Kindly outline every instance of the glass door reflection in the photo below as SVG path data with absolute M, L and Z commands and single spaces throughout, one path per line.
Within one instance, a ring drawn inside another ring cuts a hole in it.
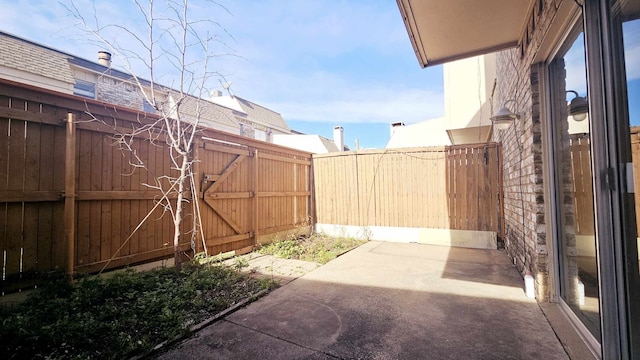
M 588 99 L 584 39 L 581 27 L 578 27 L 565 43 L 564 51 L 555 57 L 550 66 L 550 77 L 552 85 L 552 126 L 556 171 L 556 188 L 559 220 L 558 249 L 560 256 L 560 294 L 562 298 L 579 320 L 598 341 L 601 337 L 597 251 L 594 202 L 590 132 L 590 119 L 588 115 Z
M 640 239 L 638 238 L 640 222 L 636 219 L 640 214 L 640 1 L 622 0 L 624 1 L 613 1 L 611 10 L 613 29 L 617 42 L 615 49 L 619 51 L 613 55 L 620 68 L 615 75 L 618 89 L 616 101 L 617 111 L 617 122 L 624 137 L 630 141 L 620 142 L 631 149 L 623 148 L 622 153 L 630 152 L 631 156 L 623 159 L 623 161 L 630 161 L 634 176 L 633 193 L 627 194 L 625 198 L 627 202 L 623 214 L 623 224 L 627 225 L 623 247 L 626 259 L 626 286 L 629 326 L 629 342 L 631 346 L 632 358 L 640 358 L 640 274 L 639 257 Z

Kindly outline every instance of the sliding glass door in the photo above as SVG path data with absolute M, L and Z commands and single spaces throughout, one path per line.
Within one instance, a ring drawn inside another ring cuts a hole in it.
M 575 25 L 548 64 L 549 92 L 549 134 L 552 153 L 552 176 L 553 180 L 556 263 L 559 296 L 569 315 L 596 352 L 600 352 L 604 359 L 640 358 L 640 298 L 639 233 L 637 216 L 640 212 L 640 0 L 585 0 L 579 10 L 584 19 L 575 19 Z
M 640 145 L 638 141 L 640 118 L 640 0 L 585 0 L 584 6 L 589 82 L 592 91 L 589 108 L 593 119 L 592 135 L 596 176 L 596 209 L 598 245 L 602 322 L 602 351 L 604 359 L 632 358 L 640 359 L 640 274 L 638 246 L 638 224 L 636 206 L 640 205 Z
M 640 283 L 639 248 L 638 227 L 640 223 L 637 218 L 640 213 L 640 19 L 640 0 L 619 0 L 610 2 L 609 12 L 610 16 L 611 52 L 610 57 L 613 62 L 612 85 L 612 94 L 613 124 L 617 133 L 618 154 L 620 160 L 621 172 L 625 177 L 621 191 L 621 216 L 623 265 L 621 269 L 624 273 L 624 293 L 626 320 L 627 343 L 633 358 L 640 358 Z
M 570 310 L 573 316 L 591 336 L 596 347 L 601 337 L 600 297 L 595 219 L 594 186 L 592 171 L 591 130 L 591 119 L 588 113 L 588 94 L 586 68 L 585 45 L 581 19 L 576 19 L 576 25 L 567 37 L 549 65 L 551 111 L 550 124 L 554 158 L 555 187 L 558 223 L 557 234 L 559 285 L 560 297 Z

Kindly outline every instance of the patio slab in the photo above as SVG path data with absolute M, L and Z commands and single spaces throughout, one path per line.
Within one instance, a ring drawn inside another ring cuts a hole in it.
M 536 302 L 525 297 L 522 287 L 522 279 L 503 252 L 496 250 L 479 250 L 412 244 L 370 242 L 318 268 L 274 291 L 265 297 L 213 324 L 160 357 L 164 359 L 198 358 L 203 359 L 486 359 L 569 359 Z

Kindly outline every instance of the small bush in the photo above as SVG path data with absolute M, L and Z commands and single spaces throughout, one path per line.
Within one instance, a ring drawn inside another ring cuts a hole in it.
M 127 358 L 147 351 L 157 344 L 185 333 L 190 325 L 197 323 L 270 286 L 269 282 L 249 278 L 228 267 L 203 265 L 194 262 L 185 265 L 181 272 L 169 267 L 146 272 L 124 271 L 108 279 L 88 275 L 72 285 L 63 273 L 56 273 L 47 281 L 47 285 L 35 292 L 24 303 L 12 308 L 0 308 L 2 323 L 0 330 L 0 351 L 5 359 L 31 358 L 76 359 L 92 358 L 109 359 Z

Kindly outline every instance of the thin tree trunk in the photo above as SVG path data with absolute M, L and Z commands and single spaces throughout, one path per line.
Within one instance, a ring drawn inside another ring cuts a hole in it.
M 178 192 L 176 204 L 176 210 L 174 220 L 174 258 L 175 266 L 177 270 L 181 270 L 181 249 L 179 244 L 181 232 L 181 225 L 183 214 L 183 209 L 182 204 L 184 196 L 184 191 L 185 187 L 184 184 L 185 182 L 188 164 L 188 155 L 182 155 L 182 161 L 180 169 L 180 174 L 178 180 Z

